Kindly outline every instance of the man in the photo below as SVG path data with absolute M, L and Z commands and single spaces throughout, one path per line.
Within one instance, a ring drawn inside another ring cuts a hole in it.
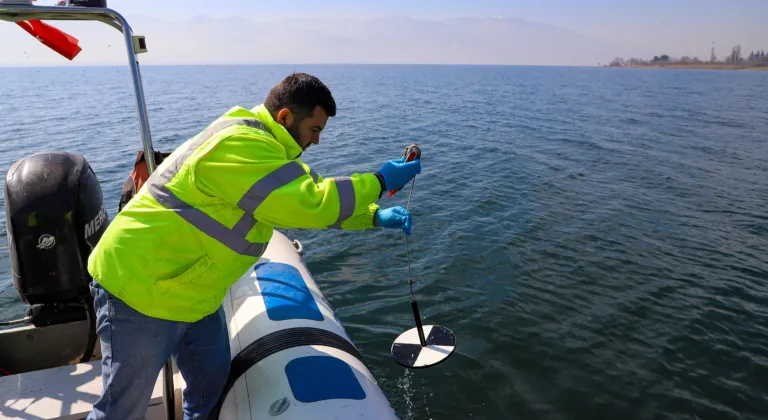
M 250 110 L 236 106 L 168 156 L 111 223 L 90 256 L 87 268 L 94 279 L 91 288 L 97 313 L 97 330 L 101 338 L 103 391 L 88 419 L 132 420 L 143 417 L 155 382 L 164 362 L 173 354 L 186 383 L 183 408 L 185 419 L 205 419 L 217 403 L 229 372 L 230 348 L 222 302 L 231 284 L 255 264 L 271 238 L 273 228 L 339 229 L 356 230 L 380 227 L 401 229 L 410 234 L 411 214 L 401 207 L 381 209 L 375 203 L 385 190 L 403 188 L 421 169 L 419 161 L 405 163 L 403 159 L 386 161 L 377 172 L 323 179 L 298 158 L 310 145 L 317 144 L 329 117 L 335 116 L 337 106 L 328 88 L 318 78 L 302 73 L 290 75 L 271 90 L 264 104 Z

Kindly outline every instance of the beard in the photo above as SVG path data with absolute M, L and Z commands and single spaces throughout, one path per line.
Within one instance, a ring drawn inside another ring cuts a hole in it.
M 299 122 L 297 121 L 293 121 L 295 122 L 285 129 L 289 133 L 296 143 L 300 146 L 303 151 L 307 149 L 308 148 L 310 144 L 309 142 L 304 146 L 303 147 L 300 141 Z

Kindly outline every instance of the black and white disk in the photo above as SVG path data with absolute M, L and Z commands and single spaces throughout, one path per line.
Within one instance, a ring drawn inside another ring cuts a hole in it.
M 408 368 L 424 368 L 436 365 L 447 359 L 454 351 L 456 347 L 456 337 L 450 330 L 444 327 L 435 325 L 424 325 L 423 332 L 426 339 L 426 346 L 422 347 L 420 341 L 417 328 L 413 328 L 400 335 L 394 342 L 392 346 L 391 351 L 393 357 L 397 363 Z

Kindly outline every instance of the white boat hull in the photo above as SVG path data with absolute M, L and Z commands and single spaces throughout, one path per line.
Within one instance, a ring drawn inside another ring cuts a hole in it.
M 276 230 L 267 249 L 255 268 L 233 285 L 224 302 L 228 323 L 233 358 L 249 346 L 252 354 L 265 354 L 264 348 L 290 346 L 262 358 L 238 378 L 224 399 L 220 419 L 237 420 L 270 418 L 277 415 L 283 420 L 304 419 L 345 419 L 349 418 L 396 419 L 396 414 L 371 373 L 361 360 L 343 326 L 322 294 L 292 242 Z

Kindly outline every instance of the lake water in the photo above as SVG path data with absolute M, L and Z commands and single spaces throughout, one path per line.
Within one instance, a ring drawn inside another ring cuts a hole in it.
M 414 224 L 411 245 L 416 293 L 425 323 L 445 325 L 457 334 L 458 350 L 448 361 L 432 369 L 408 372 L 393 361 L 388 350 L 396 335 L 412 327 L 403 236 L 393 231 L 285 231 L 305 244 L 307 265 L 400 415 L 410 419 L 759 419 L 768 413 L 768 72 L 526 67 L 394 66 L 202 66 L 142 68 L 155 148 L 170 151 L 234 105 L 251 107 L 261 102 L 271 86 L 292 71 L 307 71 L 321 77 L 333 90 L 340 112 L 302 159 L 325 177 L 374 170 L 415 140 L 423 147 L 423 169 L 413 195 Z M 0 69 L 0 167 L 3 175 L 12 162 L 35 151 L 54 148 L 84 153 L 100 179 L 111 218 L 116 213 L 119 192 L 141 143 L 127 68 L 96 68 Z M 0 320 L 18 317 L 25 311 L 12 286 L 5 233 L 0 263 Z M 381 205 L 405 205 L 408 193 L 401 193 Z

